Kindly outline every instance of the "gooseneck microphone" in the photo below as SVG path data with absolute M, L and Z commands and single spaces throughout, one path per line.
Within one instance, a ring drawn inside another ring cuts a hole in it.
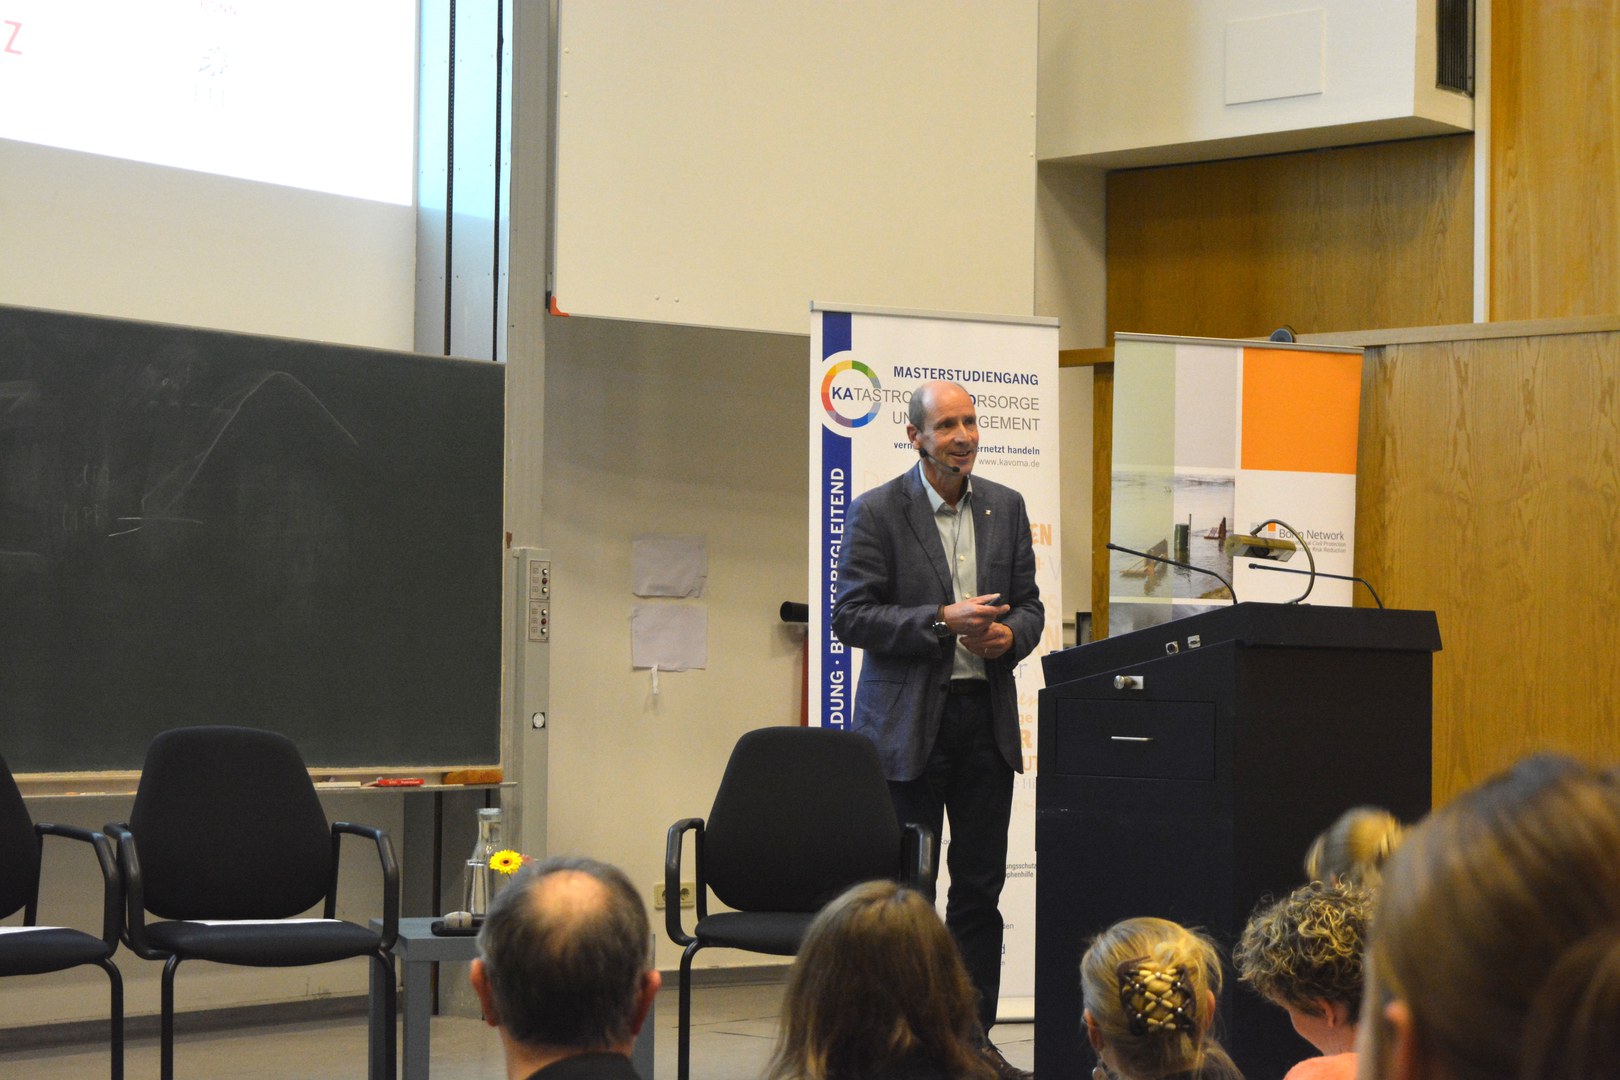
M 1110 542 L 1105 545 L 1107 549 L 1137 556 L 1149 560 L 1186 569 L 1213 577 L 1222 583 L 1228 591 L 1234 604 L 1239 602 L 1231 582 L 1215 571 L 1153 554 L 1128 548 Z
M 1366 588 L 1379 608 L 1385 607 L 1381 599 L 1367 580 L 1357 576 L 1336 574 L 1317 570 L 1314 576 L 1359 583 Z M 1308 575 L 1312 571 L 1279 566 L 1274 564 L 1250 562 L 1247 567 L 1251 569 L 1279 572 L 1300 575 Z
M 1298 547 L 1305 552 L 1309 564 L 1308 577 L 1304 590 L 1300 595 L 1286 602 L 1290 604 L 1298 604 L 1306 599 L 1314 587 L 1317 571 L 1313 553 L 1301 534 L 1292 525 L 1275 518 L 1268 518 L 1250 531 L 1259 537 L 1267 525 L 1276 525 L 1289 531 Z M 1257 553 L 1249 552 L 1251 556 Z
M 921 458 L 934 464 L 945 471 L 954 475 L 959 475 L 962 471 L 960 467 L 951 465 L 931 455 L 922 447 L 916 448 Z

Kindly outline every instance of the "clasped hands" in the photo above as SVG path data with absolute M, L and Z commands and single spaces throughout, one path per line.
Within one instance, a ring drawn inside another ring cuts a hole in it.
M 969 598 L 940 608 L 940 618 L 969 651 L 985 659 L 995 659 L 1006 653 L 1013 643 L 1013 632 L 1006 624 L 996 621 L 1010 610 L 1010 605 L 995 603 L 1000 599 L 1001 593 L 992 593 Z

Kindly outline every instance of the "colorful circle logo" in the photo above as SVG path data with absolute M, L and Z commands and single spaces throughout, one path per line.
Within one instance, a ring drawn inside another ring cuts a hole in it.
M 881 400 L 879 380 L 868 366 L 858 361 L 845 360 L 831 366 L 824 377 L 821 389 L 822 404 L 829 418 L 839 425 L 848 428 L 859 428 L 871 422 L 878 414 Z M 845 415 L 852 412 L 858 415 Z

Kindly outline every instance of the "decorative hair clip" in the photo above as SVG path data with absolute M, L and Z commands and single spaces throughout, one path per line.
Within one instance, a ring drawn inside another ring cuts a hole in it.
M 1153 964 L 1144 956 L 1121 963 L 1116 970 L 1122 1007 L 1131 1033 L 1140 1037 L 1161 1033 L 1194 1032 L 1196 1012 L 1194 995 L 1184 967 L 1178 966 L 1161 967 Z

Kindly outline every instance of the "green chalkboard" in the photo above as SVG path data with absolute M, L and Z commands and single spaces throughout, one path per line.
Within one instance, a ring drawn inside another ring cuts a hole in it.
M 0 306 L 0 750 L 19 774 L 139 769 L 151 736 L 170 727 L 227 722 L 279 730 L 297 742 L 311 767 L 423 767 L 499 763 L 504 369 L 495 364 Z

